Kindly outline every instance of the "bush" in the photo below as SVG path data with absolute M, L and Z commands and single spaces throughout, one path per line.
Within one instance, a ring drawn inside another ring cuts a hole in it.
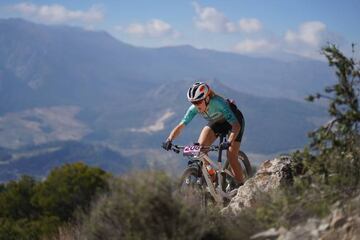
M 103 196 L 93 207 L 90 216 L 86 215 L 82 218 L 83 223 L 80 236 L 76 239 L 224 239 L 249 238 L 257 229 L 251 221 L 242 221 L 238 218 L 233 216 L 224 216 L 219 213 L 218 209 L 209 209 L 205 210 L 196 205 L 183 201 L 180 196 L 174 193 L 175 185 L 171 178 L 162 173 L 151 173 L 147 172 L 134 174 L 121 178 L 115 180 L 111 185 L 111 190 L 109 194 Z
M 55 168 L 43 182 L 39 183 L 36 189 L 36 194 L 34 195 L 33 202 L 47 215 L 51 215 L 59 217 L 61 221 L 69 221 L 73 216 L 74 211 L 78 208 L 85 210 L 89 207 L 91 201 L 96 194 L 100 192 L 108 190 L 108 181 L 109 175 L 104 171 L 99 168 L 95 168 L 89 167 L 82 163 L 75 163 L 73 164 L 67 164 L 59 168 Z
M 35 179 L 31 177 L 27 176 L 23 176 L 17 181 L 11 181 L 1 187 L 3 191 L 0 191 L 0 218 L 8 218 L 14 220 L 25 218 L 31 219 L 36 217 L 38 213 L 38 209 L 33 205 L 31 203 L 31 199 L 34 194 L 36 183 Z
M 40 237 L 48 236 L 57 232 L 59 227 L 67 221 L 72 220 L 77 209 L 86 210 L 98 192 L 106 192 L 108 188 L 108 181 L 109 175 L 105 172 L 98 168 L 91 168 L 79 162 L 74 164 L 68 164 L 53 170 L 43 182 L 38 182 L 31 177 L 23 176 L 17 181 L 12 181 L 8 183 L 0 185 L 0 239 L 40 239 Z

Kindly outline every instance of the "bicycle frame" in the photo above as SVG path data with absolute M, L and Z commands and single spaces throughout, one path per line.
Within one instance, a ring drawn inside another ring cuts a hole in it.
M 226 193 L 223 189 L 223 185 L 224 181 L 221 179 L 224 177 L 222 173 L 225 172 L 231 176 L 232 177 L 234 177 L 232 173 L 228 170 L 227 169 L 223 169 L 222 164 L 223 163 L 219 162 L 217 168 L 216 165 L 207 155 L 203 155 L 201 159 L 203 163 L 201 167 L 201 170 L 208 187 L 210 193 L 215 200 L 215 201 L 219 203 L 223 203 L 224 202 L 224 198 L 231 199 L 237 191 L 236 189 L 228 193 Z M 213 166 L 217 173 L 217 180 L 218 184 L 216 188 L 215 187 L 207 170 L 206 167 L 205 161 L 212 166 Z
M 219 146 L 216 146 L 203 147 L 203 149 L 208 148 L 208 151 L 218 151 L 218 158 L 217 164 L 213 162 L 207 154 L 207 152 L 205 153 L 201 152 L 201 147 L 196 148 L 194 153 L 189 150 L 190 154 L 186 157 L 188 157 L 192 160 L 197 160 L 202 162 L 201 167 L 201 171 L 207 185 L 209 191 L 212 196 L 216 202 L 221 203 L 225 202 L 223 198 L 230 199 L 236 194 L 237 190 L 235 189 L 228 193 L 223 190 L 224 188 L 223 184 L 224 182 L 222 178 L 225 173 L 234 178 L 234 175 L 228 170 L 223 168 L 222 163 L 222 153 L 223 149 L 220 146 L 220 144 L 224 141 L 225 137 L 224 135 L 220 135 L 220 140 Z M 216 170 L 217 174 L 217 186 L 213 183 L 209 174 L 206 168 L 209 164 Z M 173 150 L 178 153 L 180 152 L 180 149 L 183 149 L 185 155 L 185 148 L 189 148 L 189 146 L 179 146 L 175 145 Z M 197 153 L 196 150 L 200 150 Z

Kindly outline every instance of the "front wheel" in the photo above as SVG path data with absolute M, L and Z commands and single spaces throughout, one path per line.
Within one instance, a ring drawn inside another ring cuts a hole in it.
M 180 180 L 178 187 L 178 191 L 186 203 L 197 205 L 201 205 L 202 207 L 206 207 L 208 204 L 210 199 L 208 194 L 209 194 L 206 190 L 206 184 L 205 180 L 202 175 L 201 170 L 199 167 L 191 166 L 187 168 L 186 168 L 181 177 Z

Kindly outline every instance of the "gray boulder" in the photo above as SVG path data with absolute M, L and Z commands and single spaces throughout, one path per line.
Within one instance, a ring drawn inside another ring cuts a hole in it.
M 288 156 L 281 156 L 281 157 L 266 161 L 261 164 L 256 174 L 251 178 L 245 182 L 246 183 L 239 188 L 236 196 L 232 199 L 227 207 L 223 209 L 223 212 L 231 212 L 235 214 L 239 213 L 243 209 L 249 207 L 255 207 L 262 193 L 271 191 L 278 188 L 282 184 L 287 183 L 292 181 L 292 175 L 290 167 L 292 159 Z

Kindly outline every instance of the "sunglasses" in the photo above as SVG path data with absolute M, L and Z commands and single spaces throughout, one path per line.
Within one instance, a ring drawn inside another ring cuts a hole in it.
M 190 102 L 194 105 L 199 105 L 205 100 L 198 100 L 200 101 L 196 101 Z

